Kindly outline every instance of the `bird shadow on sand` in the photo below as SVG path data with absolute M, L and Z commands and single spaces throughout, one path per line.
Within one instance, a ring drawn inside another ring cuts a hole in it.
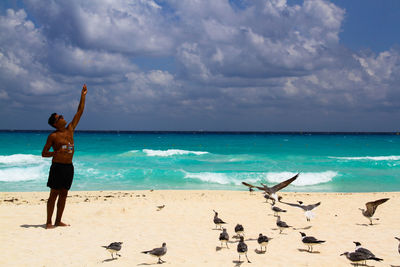
M 264 251 L 258 250 L 260 249 L 256 249 L 254 250 L 256 254 L 264 254 L 267 252 L 263 250 Z
M 380 225 L 378 223 L 374 223 L 373 225 L 368 224 L 364 224 L 356 223 L 356 225 L 361 226 L 370 227 L 368 226 Z
M 142 266 L 145 265 L 143 266 L 154 265 L 159 265 L 167 262 L 165 262 L 165 261 L 161 263 L 156 263 L 158 262 L 154 263 L 142 263 L 138 264 L 138 266 Z
M 223 230 L 219 228 L 212 228 L 212 230 L 221 231 Z
M 46 229 L 46 224 L 38 224 L 36 225 L 32 224 L 22 224 L 24 225 L 20 225 L 20 227 L 27 228 L 41 228 Z
M 318 251 L 312 251 L 312 252 L 306 249 L 298 249 L 298 251 L 302 252 L 306 252 L 312 254 L 320 254 L 320 252 Z
M 236 265 L 233 266 L 237 267 L 239 267 L 245 262 L 243 261 L 235 260 L 232 262 Z
M 102 261 L 102 263 L 109 262 L 111 262 L 118 259 L 116 258 L 110 258 L 112 259 L 107 259 Z
M 230 249 L 230 248 L 218 246 L 216 246 L 216 250 L 217 252 L 222 250 L 223 249 Z
M 312 226 L 310 225 L 302 228 L 293 228 L 293 230 L 307 230 L 312 228 Z
M 400 265 L 389 265 L 392 267 L 400 267 Z

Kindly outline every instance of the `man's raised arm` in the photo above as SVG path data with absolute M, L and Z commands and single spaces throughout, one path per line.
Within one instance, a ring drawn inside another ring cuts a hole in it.
M 87 91 L 87 89 L 86 84 L 84 84 L 82 89 L 80 101 L 77 112 L 74 117 L 70 124 L 70 125 L 73 129 L 73 131 L 76 127 L 83 113 L 85 105 L 85 99 Z

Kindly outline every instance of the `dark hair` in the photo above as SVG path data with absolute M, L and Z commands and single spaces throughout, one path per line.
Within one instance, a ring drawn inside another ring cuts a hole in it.
M 56 117 L 54 117 L 58 114 L 57 113 L 53 113 L 53 115 L 52 113 L 48 120 L 48 124 L 53 127 L 54 127 L 54 123 L 56 122 Z

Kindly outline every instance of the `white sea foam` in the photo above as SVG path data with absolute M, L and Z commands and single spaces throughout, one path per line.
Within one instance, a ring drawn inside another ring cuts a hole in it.
M 12 155 L 0 156 L 0 164 L 3 164 L 7 166 L 13 166 L 27 164 L 40 164 L 44 162 L 47 162 L 47 160 L 38 155 L 26 154 L 16 154 Z
M 389 156 L 373 156 L 355 157 L 328 157 L 331 158 L 343 160 L 364 160 L 381 161 L 396 161 L 400 160 L 400 156 L 396 156 L 393 155 Z
M 161 150 L 143 149 L 143 152 L 149 156 L 170 157 L 168 156 L 179 155 L 186 155 L 190 154 L 201 155 L 206 154 L 209 152 L 197 151 L 191 151 L 176 149 Z
M 265 177 L 266 173 L 217 173 L 209 172 L 193 173 L 185 172 L 185 179 L 197 179 L 207 183 L 228 184 L 241 185 L 242 181 L 250 183 L 256 183 L 262 181 L 263 177 Z
M 31 180 L 43 179 L 47 178 L 48 174 L 49 167 L 51 163 L 50 157 L 47 159 L 37 155 L 25 154 L 13 154 L 15 155 L 0 156 L 0 181 L 7 182 L 13 182 Z
M 323 172 L 310 172 L 300 173 L 299 177 L 292 183 L 292 185 L 297 186 L 302 186 L 315 185 L 332 181 L 333 178 L 338 175 L 338 173 L 334 171 L 327 171 Z M 293 172 L 269 172 L 266 176 L 267 181 L 273 183 L 279 183 L 292 177 L 297 174 Z
M 34 166 L 36 167 L 31 167 L 23 168 L 17 167 L 2 169 L 0 169 L 0 181 L 5 182 L 14 182 L 32 180 L 44 179 L 48 177 L 48 171 L 49 167 L 47 166 Z

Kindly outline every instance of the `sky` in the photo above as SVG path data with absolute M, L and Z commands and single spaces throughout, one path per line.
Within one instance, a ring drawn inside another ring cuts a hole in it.
M 76 112 L 83 83 L 88 87 L 85 110 L 77 130 L 184 131 L 304 131 L 399 132 L 400 111 L 400 0 L 372 0 L 288 0 L 75 0 L 2 0 L 0 4 L 0 129 L 33 130 L 50 130 L 47 120 L 51 113 L 63 114 L 69 122 Z

